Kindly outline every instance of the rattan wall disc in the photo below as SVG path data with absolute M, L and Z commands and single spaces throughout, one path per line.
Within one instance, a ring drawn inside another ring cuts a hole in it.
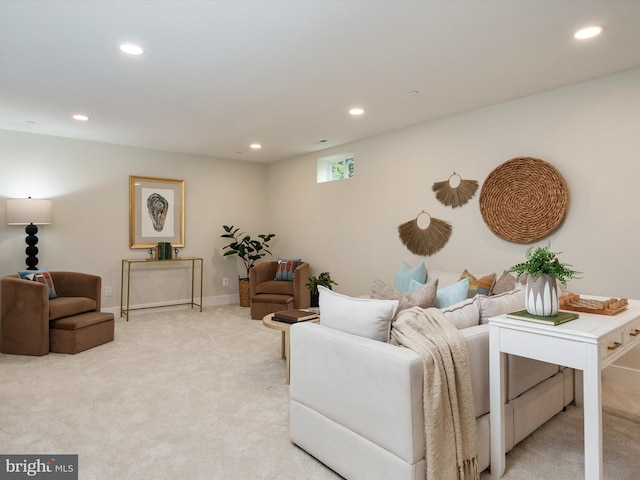
M 529 157 L 518 157 L 503 163 L 492 171 L 483 184 L 479 199 L 480 210 L 485 223 L 494 234 L 505 240 L 517 243 L 530 243 L 545 237 L 558 228 L 564 218 L 568 203 L 568 192 L 565 180 L 555 167 L 540 159 Z

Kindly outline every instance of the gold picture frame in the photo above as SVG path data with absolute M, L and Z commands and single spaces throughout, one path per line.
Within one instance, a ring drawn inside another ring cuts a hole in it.
M 171 243 L 173 247 L 180 248 L 184 247 L 184 216 L 185 206 L 184 180 L 179 180 L 137 176 L 129 176 L 130 184 L 129 189 L 130 195 L 129 224 L 130 248 L 149 248 L 155 246 L 160 242 L 166 242 Z

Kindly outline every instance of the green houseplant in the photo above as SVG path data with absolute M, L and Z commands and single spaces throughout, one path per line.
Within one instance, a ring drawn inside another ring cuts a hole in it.
M 552 316 L 557 314 L 558 308 L 558 302 L 557 281 L 566 287 L 567 280 L 578 279 L 581 272 L 574 270 L 570 264 L 560 262 L 558 256 L 560 252 L 550 252 L 550 245 L 538 247 L 534 250 L 530 246 L 525 253 L 525 261 L 516 264 L 507 271 L 517 273 L 518 277 L 527 273 L 525 292 L 525 306 L 529 314 L 543 316 Z
M 332 285 L 339 285 L 333 280 L 332 280 L 329 272 L 322 272 L 317 276 L 311 276 L 308 281 L 306 285 L 310 292 L 311 302 L 310 307 L 318 307 L 319 303 L 319 293 L 318 286 L 323 286 L 329 289 L 332 289 Z
M 236 255 L 241 258 L 245 266 L 246 274 L 244 277 L 239 277 L 240 306 L 250 306 L 249 291 L 249 274 L 256 261 L 271 253 L 268 249 L 269 243 L 276 235 L 271 233 L 258 235 L 259 240 L 251 237 L 232 225 L 231 226 L 223 225 L 225 233 L 220 236 L 231 240 L 229 244 L 223 247 L 224 256 Z

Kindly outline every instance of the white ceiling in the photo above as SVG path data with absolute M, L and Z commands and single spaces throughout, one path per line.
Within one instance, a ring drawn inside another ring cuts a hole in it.
M 306 153 L 609 74 L 640 67 L 640 1 L 533 0 L 363 1 L 110 1 L 0 0 L 0 129 L 14 130 L 232 159 L 269 162 Z M 604 35 L 581 43 L 571 36 L 578 28 L 592 24 L 606 25 Z M 138 42 L 147 52 L 141 57 L 127 57 L 117 50 L 121 42 Z M 357 119 L 347 114 L 351 106 L 362 106 L 367 112 Z M 92 117 L 86 124 L 71 120 L 71 114 L 81 112 Z M 264 144 L 260 152 L 249 149 L 251 141 Z

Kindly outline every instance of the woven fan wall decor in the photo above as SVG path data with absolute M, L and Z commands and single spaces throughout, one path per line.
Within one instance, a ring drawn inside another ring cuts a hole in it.
M 517 157 L 501 164 L 491 172 L 485 181 L 481 190 L 479 201 L 481 213 L 485 223 L 493 233 L 502 239 L 516 243 L 531 243 L 548 235 L 557 229 L 565 216 L 568 203 L 568 192 L 566 182 L 557 169 L 545 161 L 531 157 Z
M 432 255 L 441 249 L 448 241 L 452 232 L 452 228 L 450 223 L 433 217 L 423 210 L 415 219 L 406 222 L 398 226 L 399 236 L 403 244 L 407 247 L 409 251 L 417 255 L 423 256 Z M 418 223 L 418 218 L 422 215 L 427 215 L 430 220 L 428 227 L 422 229 Z
M 462 179 L 460 175 L 455 172 L 448 178 L 447 181 L 435 182 L 432 187 L 432 191 L 435 192 L 437 199 L 446 206 L 451 206 L 455 208 L 459 207 L 465 204 L 471 199 L 478 189 L 478 182 L 474 180 L 470 180 Z M 452 180 L 460 182 L 456 186 L 452 186 Z

